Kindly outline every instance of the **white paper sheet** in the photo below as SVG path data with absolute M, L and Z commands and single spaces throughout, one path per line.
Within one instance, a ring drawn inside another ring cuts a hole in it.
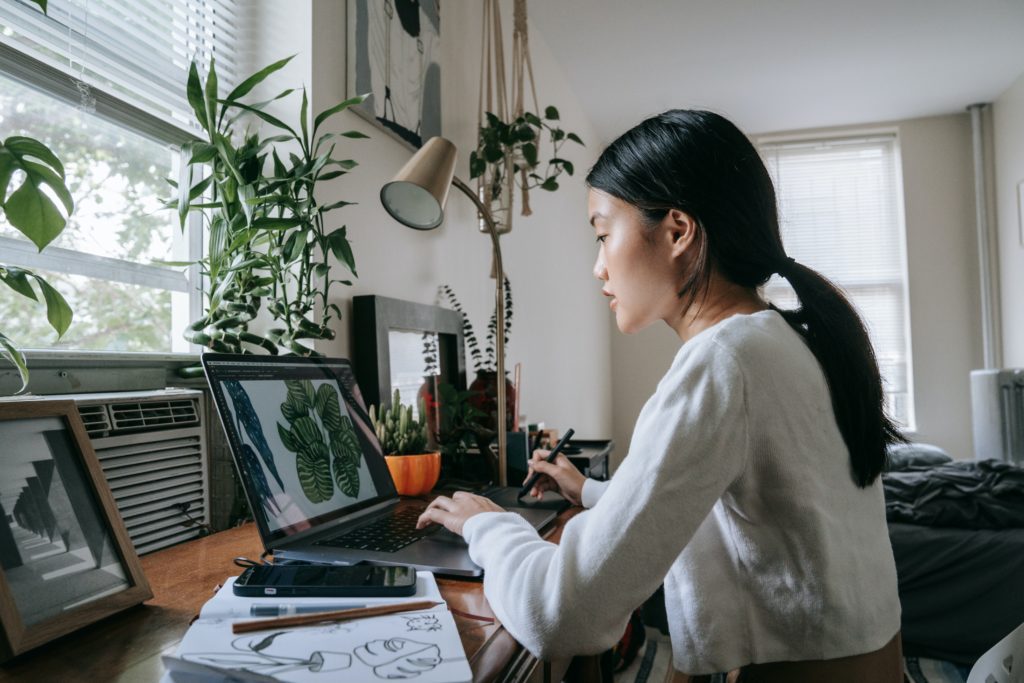
M 418 571 L 416 595 L 401 599 L 367 598 L 245 598 L 233 595 L 230 579 L 202 609 L 198 620 L 190 627 L 173 658 L 164 659 L 168 671 L 164 683 L 180 683 L 184 681 L 217 680 L 218 670 L 238 670 L 295 683 L 319 683 L 329 681 L 409 680 L 418 683 L 457 683 L 470 681 L 473 677 L 453 618 L 444 604 L 432 609 L 315 626 L 284 628 L 237 635 L 232 634 L 231 623 L 250 618 L 251 605 L 330 605 L 340 609 L 357 605 L 391 604 L 432 598 L 442 601 L 433 574 Z M 250 680 L 243 675 L 237 675 L 237 680 Z M 203 667 L 188 666 L 181 661 Z

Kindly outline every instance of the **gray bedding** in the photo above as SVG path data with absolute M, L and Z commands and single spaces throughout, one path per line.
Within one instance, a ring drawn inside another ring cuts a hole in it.
M 904 653 L 909 656 L 931 657 L 966 664 L 970 664 L 1024 620 L 1024 529 L 980 530 L 928 527 L 890 522 L 889 530 L 896 562 L 902 611 L 902 633 Z

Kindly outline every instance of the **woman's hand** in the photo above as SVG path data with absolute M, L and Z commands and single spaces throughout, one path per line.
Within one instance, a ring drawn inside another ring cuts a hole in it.
M 538 472 L 541 476 L 528 494 L 538 498 L 542 496 L 544 491 L 551 490 L 559 493 L 574 505 L 581 505 L 582 488 L 586 478 L 564 455 L 559 454 L 553 463 L 547 463 L 546 458 L 550 452 L 545 450 L 536 450 L 529 464 L 531 472 Z
M 432 523 L 440 524 L 450 531 L 462 536 L 465 522 L 472 517 L 483 512 L 505 512 L 505 510 L 489 499 L 462 491 L 456 491 L 451 498 L 444 496 L 439 496 L 432 501 L 418 519 L 416 528 L 421 529 Z

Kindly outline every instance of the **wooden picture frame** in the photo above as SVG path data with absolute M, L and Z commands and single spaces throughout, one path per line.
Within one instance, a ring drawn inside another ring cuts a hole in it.
M 367 405 L 390 405 L 392 392 L 392 371 L 395 360 L 392 346 L 393 334 L 397 332 L 408 332 L 416 334 L 433 333 L 437 335 L 437 358 L 440 380 L 463 392 L 466 388 L 466 369 L 465 348 L 461 315 L 456 312 L 445 308 L 374 295 L 353 296 L 353 347 L 355 376 Z M 409 403 L 409 398 L 403 395 L 403 402 Z
M 1 662 L 153 597 L 151 590 L 73 400 L 0 400 L 0 443 L 4 444 L 0 460 L 0 632 Z

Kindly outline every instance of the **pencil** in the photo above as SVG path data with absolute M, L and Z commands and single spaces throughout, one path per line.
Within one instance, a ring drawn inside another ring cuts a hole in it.
M 417 601 L 412 602 L 342 610 L 337 611 L 240 622 L 233 623 L 232 628 L 233 634 L 238 634 L 282 627 L 288 627 L 312 625 L 328 622 L 335 622 L 412 611 L 429 609 L 444 603 L 432 601 Z

